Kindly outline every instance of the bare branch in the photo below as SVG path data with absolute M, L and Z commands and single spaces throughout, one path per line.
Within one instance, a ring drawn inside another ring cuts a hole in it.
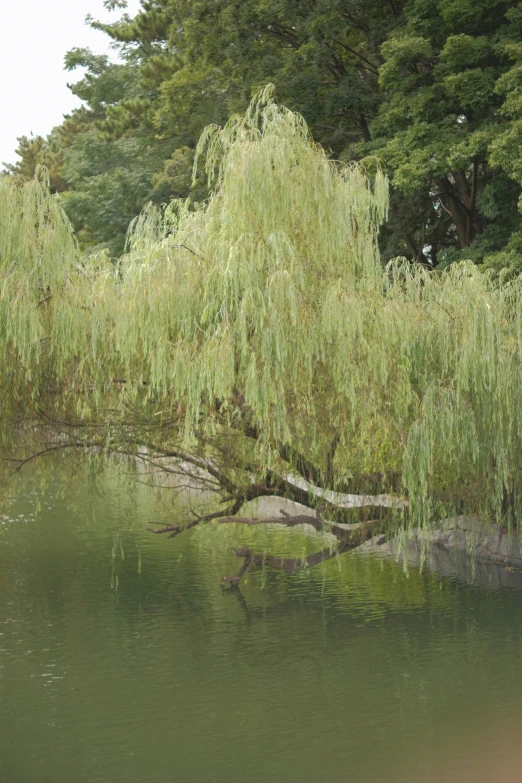
M 337 538 L 342 543 L 354 548 L 370 538 L 386 525 L 386 520 L 381 519 L 352 524 L 338 523 L 331 523 L 322 519 L 321 515 L 318 513 L 314 515 L 301 515 L 291 516 L 287 514 L 270 517 L 241 517 L 231 515 L 216 517 L 219 524 L 243 524 L 249 526 L 254 526 L 264 524 L 277 524 L 289 527 L 306 524 L 312 526 L 316 531 L 329 533 Z
M 290 475 L 286 475 L 284 478 L 290 484 L 308 492 L 310 495 L 320 497 L 337 508 L 351 508 L 380 507 L 401 509 L 408 507 L 408 501 L 404 499 L 388 494 L 372 495 L 366 495 L 346 494 L 337 492 L 314 485 L 302 478 Z
M 367 58 L 359 52 L 347 45 L 337 39 L 333 42 L 335 43 L 343 48 L 361 60 L 363 62 L 355 64 L 359 67 L 359 65 L 367 70 L 369 70 L 376 75 L 378 75 L 378 70 L 376 66 Z M 362 64 L 366 62 L 366 65 Z
M 208 522 L 222 517 L 223 513 L 223 509 L 219 511 L 213 512 L 200 516 L 192 510 L 195 519 L 184 525 L 164 523 L 161 528 L 156 528 L 148 527 L 147 531 L 157 534 L 170 533 L 169 538 L 173 538 L 182 533 L 200 524 Z M 239 504 L 236 500 L 229 508 L 225 509 L 225 514 L 235 514 L 239 509 Z
M 368 540 L 373 538 L 381 521 L 377 520 L 359 525 L 351 526 L 342 526 L 343 529 L 347 527 L 352 529 L 348 532 L 347 530 L 337 546 L 325 548 L 304 558 L 285 558 L 265 553 L 255 553 L 247 546 L 234 548 L 237 558 L 243 558 L 243 562 L 236 574 L 222 577 L 223 584 L 238 585 L 244 574 L 259 566 L 264 566 L 283 571 L 288 574 L 296 570 L 311 567 L 343 553 L 355 549 Z M 219 523 L 227 523 L 235 521 L 249 525 L 268 523 L 285 524 L 289 526 L 296 524 L 313 524 L 313 520 L 319 522 L 317 518 L 307 516 L 293 517 L 285 516 L 259 519 L 238 517 L 220 518 Z M 331 530 L 341 527 L 333 525 Z

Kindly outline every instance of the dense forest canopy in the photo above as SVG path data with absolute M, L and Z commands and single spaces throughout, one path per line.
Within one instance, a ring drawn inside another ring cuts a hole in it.
M 148 202 L 163 204 L 174 198 L 204 199 L 209 193 L 203 176 L 192 182 L 191 171 L 197 139 L 209 123 L 223 124 L 232 113 L 245 111 L 254 92 L 270 81 L 275 84 L 279 101 L 304 115 L 314 137 L 332 157 L 349 163 L 376 155 L 385 165 L 391 184 L 390 218 L 378 237 L 384 261 L 403 255 L 427 266 L 444 266 L 463 258 L 496 269 L 521 267 L 522 238 L 520 210 L 522 115 L 520 106 L 522 5 L 514 0 L 315 0 L 305 3 L 288 0 L 145 0 L 134 19 L 124 15 L 112 26 L 90 22 L 110 35 L 121 57 L 115 64 L 86 50 L 72 49 L 66 57 L 67 69 L 85 68 L 84 77 L 71 87 L 85 104 L 45 138 L 20 138 L 19 163 L 6 169 L 17 181 L 31 180 L 39 163 L 45 165 L 83 247 L 105 249 L 117 257 L 123 249 L 128 224 Z M 110 7 L 124 9 L 125 2 L 107 2 Z

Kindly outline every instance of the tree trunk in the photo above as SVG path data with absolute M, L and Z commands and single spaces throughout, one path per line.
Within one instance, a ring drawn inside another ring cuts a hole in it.
M 454 170 L 450 172 L 454 185 L 448 177 L 440 178 L 434 180 L 438 188 L 441 206 L 449 213 L 454 223 L 459 243 L 462 249 L 469 247 L 483 228 L 479 214 L 476 208 L 476 202 L 478 187 L 478 162 L 474 160 L 471 171 L 471 184 L 468 180 L 467 172 Z
M 405 234 L 404 239 L 406 246 L 416 262 L 425 267 L 431 269 L 432 265 L 426 256 L 422 248 L 415 238 L 412 233 L 409 232 Z
M 359 123 L 361 127 L 363 136 L 365 142 L 371 142 L 371 135 L 367 121 L 363 113 L 360 112 L 358 117 Z

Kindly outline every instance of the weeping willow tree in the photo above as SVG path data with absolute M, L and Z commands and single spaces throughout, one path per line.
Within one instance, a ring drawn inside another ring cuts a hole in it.
M 116 262 L 101 254 L 83 258 L 57 200 L 49 195 L 44 172 L 22 189 L 0 179 L 0 350 L 3 409 L 2 444 L 6 470 L 18 469 L 36 456 L 67 449 L 94 454 L 118 454 L 181 475 L 214 493 L 216 508 L 211 513 L 159 529 L 172 535 L 213 518 L 225 522 L 298 524 L 304 521 L 333 533 L 339 543 L 301 561 L 256 554 L 248 547 L 237 550 L 243 562 L 233 581 L 261 562 L 284 569 L 306 566 L 355 547 L 377 534 L 390 535 L 414 526 L 428 530 L 444 516 L 463 511 L 512 526 L 520 519 L 522 462 L 522 283 L 488 278 L 470 264 L 460 264 L 437 276 L 400 260 L 381 267 L 376 237 L 388 211 L 388 181 L 377 163 L 342 165 L 332 161 L 312 140 L 302 117 L 275 104 L 269 89 L 257 96 L 246 115 L 205 131 L 197 149 L 196 166 L 204 164 L 213 192 L 207 203 L 196 205 L 175 201 L 162 211 L 149 206 L 129 229 L 126 254 Z M 267 495 L 289 497 L 310 509 L 298 517 L 247 518 L 236 516 L 246 501 Z

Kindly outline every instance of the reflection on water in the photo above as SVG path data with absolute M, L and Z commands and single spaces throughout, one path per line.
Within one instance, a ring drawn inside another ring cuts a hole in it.
M 73 509 L 51 493 L 30 485 L 0 522 L 0 780 L 10 783 L 193 783 L 236 781 L 356 781 L 360 783 L 521 780 L 522 676 L 522 592 L 486 591 L 413 569 L 408 576 L 395 563 L 348 555 L 310 571 L 289 576 L 271 572 L 251 574 L 239 592 L 222 592 L 219 577 L 238 568 L 231 546 L 244 541 L 276 551 L 309 549 L 314 543 L 297 531 L 261 531 L 206 526 L 171 541 L 145 532 L 147 520 L 172 519 L 173 510 L 143 486 L 131 501 L 113 480 L 98 494 L 79 481 Z

